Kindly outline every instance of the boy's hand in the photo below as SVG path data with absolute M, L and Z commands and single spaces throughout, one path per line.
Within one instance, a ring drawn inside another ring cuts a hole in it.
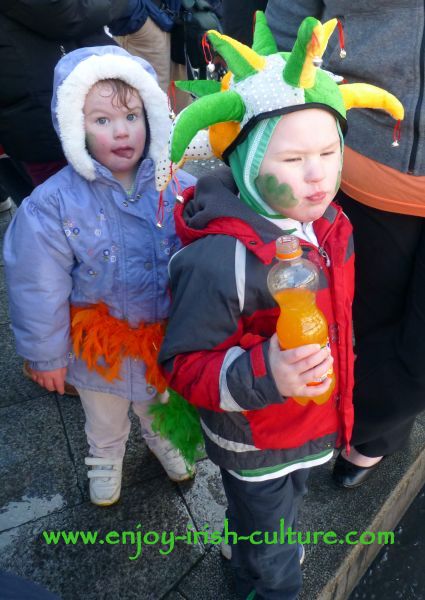
M 48 371 L 43 371 L 31 369 L 28 365 L 28 370 L 31 376 L 32 380 L 41 386 L 52 392 L 56 391 L 63 395 L 65 390 L 64 388 L 65 384 L 65 380 L 67 369 L 66 367 L 56 369 Z
M 324 376 L 332 366 L 333 359 L 328 348 L 320 348 L 319 344 L 304 345 L 294 349 L 281 351 L 276 333 L 270 338 L 269 355 L 269 360 L 272 373 L 278 389 L 282 396 L 289 397 L 314 397 L 326 392 L 331 384 L 331 378 L 327 377 L 322 383 L 314 386 L 306 385 Z

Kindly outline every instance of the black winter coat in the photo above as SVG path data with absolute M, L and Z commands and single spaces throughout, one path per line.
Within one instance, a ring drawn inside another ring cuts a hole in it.
M 12 158 L 28 162 L 38 162 L 55 161 L 63 158 L 61 145 L 52 125 L 50 106 L 52 93 L 54 67 L 63 54 L 80 47 L 111 44 L 115 43 L 104 31 L 103 27 L 122 13 L 127 5 L 127 0 L 0 0 L 0 143 Z

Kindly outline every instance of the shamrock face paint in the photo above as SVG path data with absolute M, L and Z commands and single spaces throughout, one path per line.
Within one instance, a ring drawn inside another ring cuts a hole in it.
M 279 206 L 283 209 L 293 207 L 299 202 L 294 196 L 291 187 L 286 183 L 279 183 L 276 176 L 272 174 L 265 174 L 258 176 L 255 182 L 257 188 L 263 200 L 265 200 L 269 205 L 274 207 Z
M 336 194 L 337 186 L 341 164 L 341 146 L 335 118 L 331 113 L 321 109 L 314 108 L 306 110 L 298 111 L 284 115 L 276 126 L 264 156 L 255 184 L 262 198 L 276 213 L 303 222 L 313 221 L 321 217 Z

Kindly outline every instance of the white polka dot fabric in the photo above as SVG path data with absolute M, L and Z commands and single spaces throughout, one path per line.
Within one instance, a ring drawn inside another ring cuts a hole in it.
M 295 88 L 286 83 L 283 78 L 283 73 L 286 62 L 280 55 L 276 54 L 266 57 L 266 68 L 255 75 L 255 87 L 251 77 L 237 83 L 231 80 L 230 89 L 235 91 L 241 96 L 246 107 L 246 111 L 241 124 L 242 128 L 253 116 L 273 111 L 282 107 L 303 104 L 305 103 L 304 92 L 302 88 Z

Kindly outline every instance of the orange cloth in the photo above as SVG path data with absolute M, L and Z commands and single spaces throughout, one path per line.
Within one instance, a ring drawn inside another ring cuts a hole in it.
M 157 389 L 161 394 L 166 388 L 166 382 L 159 368 L 157 361 L 165 330 L 165 322 L 149 323 L 142 323 L 136 328 L 131 328 L 127 322 L 111 316 L 105 304 L 101 303 L 85 307 L 71 306 L 71 335 L 75 354 L 86 362 L 89 369 L 96 371 L 108 381 L 120 378 L 120 371 L 122 359 L 126 357 L 142 359 L 146 366 L 146 381 Z M 104 364 L 99 364 L 99 359 L 103 359 Z
M 341 186 L 342 191 L 354 199 L 364 204 L 377 209 L 397 213 L 425 217 L 425 176 L 412 176 L 398 171 L 364 156 L 345 146 Z

